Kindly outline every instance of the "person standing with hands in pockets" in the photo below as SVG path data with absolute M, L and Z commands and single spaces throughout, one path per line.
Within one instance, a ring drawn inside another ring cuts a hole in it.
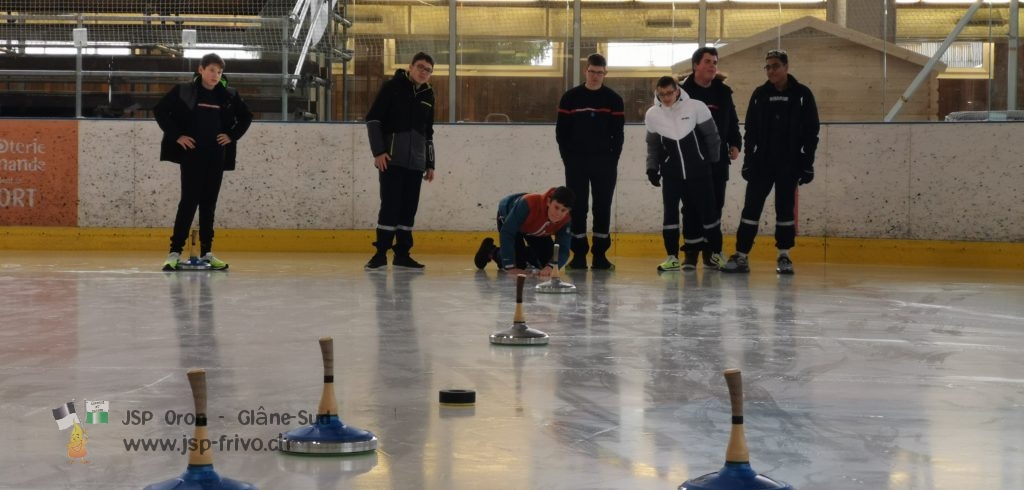
M 413 240 L 412 232 L 418 207 L 422 181 L 433 182 L 435 170 L 435 160 L 433 139 L 434 93 L 428 82 L 434 67 L 433 57 L 420 51 L 413 57 L 408 69 L 397 69 L 393 78 L 384 83 L 365 118 L 371 150 L 374 158 L 373 164 L 379 174 L 380 205 L 376 227 L 375 253 L 365 266 L 365 270 L 377 270 L 387 266 L 387 250 L 394 249 L 393 267 L 423 269 L 424 265 L 410 257 Z

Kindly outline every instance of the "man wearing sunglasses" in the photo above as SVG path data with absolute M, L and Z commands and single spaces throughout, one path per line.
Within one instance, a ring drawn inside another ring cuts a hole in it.
M 815 101 L 811 90 L 788 73 L 788 54 L 781 50 L 771 50 L 767 53 L 764 67 L 768 80 L 753 91 L 745 118 L 744 159 L 741 175 L 747 182 L 741 221 L 737 229 L 736 252 L 728 260 L 722 270 L 726 272 L 747 273 L 749 269 L 748 255 L 753 246 L 765 200 L 774 187 L 776 215 L 775 238 L 778 252 L 776 273 L 793 274 L 793 265 L 788 252 L 795 244 L 796 227 L 795 208 L 797 186 L 809 183 L 814 179 L 813 162 L 818 141 L 819 119 Z

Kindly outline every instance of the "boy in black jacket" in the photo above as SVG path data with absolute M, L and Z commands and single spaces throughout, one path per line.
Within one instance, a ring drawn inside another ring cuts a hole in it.
M 720 215 L 724 207 L 726 186 L 729 179 L 730 161 L 738 158 L 742 140 L 739 129 L 738 118 L 730 87 L 724 83 L 725 77 L 718 72 L 718 53 L 716 48 L 707 46 L 696 49 L 691 59 L 693 73 L 681 83 L 682 89 L 692 98 L 705 103 L 710 110 L 722 142 L 719 161 L 712 163 L 712 178 L 716 203 Z M 695 228 L 687 221 L 699 219 L 699 213 L 692 213 L 684 211 L 683 221 L 684 243 L 700 245 L 704 236 L 686 236 L 686 231 Z M 716 253 L 721 254 L 721 250 L 715 250 L 704 254 L 703 261 L 705 268 L 718 269 L 721 264 L 715 264 L 711 257 Z M 694 268 L 697 261 L 696 254 L 685 255 L 683 268 Z
M 625 118 L 623 100 L 615 91 L 603 85 L 607 70 L 607 62 L 601 54 L 592 54 L 587 59 L 586 82 L 567 91 L 559 102 L 556 126 L 556 138 L 564 167 L 567 187 L 573 191 L 577 199 L 577 205 L 573 207 L 571 229 L 573 258 L 566 268 L 586 270 L 586 254 L 591 251 L 593 256 L 592 269 L 613 270 L 614 266 L 605 256 L 611 245 L 610 228 L 611 206 L 617 179 L 617 164 L 623 147 Z M 593 249 L 587 239 L 587 215 L 592 190 L 593 194 Z
M 228 264 L 212 255 L 215 211 L 224 171 L 234 170 L 237 151 L 237 140 L 243 136 L 251 124 L 253 116 L 236 90 L 227 86 L 226 80 L 222 77 L 225 64 L 220 56 L 211 52 L 201 59 L 198 73 L 192 81 L 176 85 L 154 106 L 154 116 L 164 133 L 161 144 L 160 160 L 179 164 L 181 179 L 181 193 L 170 243 L 170 251 L 162 270 L 169 271 L 177 269 L 192 221 L 198 208 L 201 259 L 216 270 L 228 269 Z
M 810 183 L 814 177 L 813 167 L 820 123 L 815 101 L 811 90 L 788 73 L 788 54 L 781 50 L 771 50 L 767 52 L 765 68 L 768 80 L 752 93 L 745 121 L 745 136 L 744 161 L 741 175 L 747 182 L 741 221 L 737 230 L 736 251 L 721 270 L 726 272 L 749 273 L 748 254 L 753 246 L 765 200 L 774 186 L 776 215 L 775 239 L 778 252 L 776 272 L 780 274 L 793 274 L 793 264 L 789 256 L 789 249 L 795 245 L 796 224 L 795 219 L 796 186 Z
M 382 269 L 387 265 L 386 250 L 394 248 L 394 267 L 421 269 L 425 266 L 411 258 L 410 251 L 413 246 L 412 232 L 418 205 L 422 181 L 432 182 L 434 176 L 435 162 L 433 141 L 434 93 L 428 82 L 433 70 L 434 61 L 427 53 L 419 52 L 413 58 L 407 70 L 397 69 L 393 78 L 384 83 L 365 118 L 371 150 L 374 158 L 374 166 L 379 172 L 380 205 L 376 229 L 375 253 L 364 267 L 368 270 Z

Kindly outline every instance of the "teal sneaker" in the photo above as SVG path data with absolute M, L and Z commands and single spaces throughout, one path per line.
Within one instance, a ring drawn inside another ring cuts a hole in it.
M 171 252 L 163 264 L 162 269 L 164 271 L 172 271 L 177 270 L 178 265 L 180 260 L 180 253 L 176 252 Z
M 677 257 L 673 256 L 668 256 L 666 260 L 657 266 L 657 270 L 661 272 L 672 271 L 679 271 L 681 266 L 681 265 Z
M 228 264 L 215 257 L 212 253 L 213 252 L 209 252 L 203 256 L 202 256 L 200 260 L 210 265 L 211 269 L 216 270 L 224 270 L 228 269 Z

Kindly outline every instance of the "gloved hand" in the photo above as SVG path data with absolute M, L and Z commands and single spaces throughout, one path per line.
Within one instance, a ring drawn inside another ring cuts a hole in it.
M 802 185 L 807 184 L 813 181 L 814 177 L 814 172 L 813 167 L 807 167 L 802 171 L 798 177 L 798 185 Z
M 660 187 L 660 182 L 661 178 L 657 170 L 649 169 L 647 172 L 647 176 L 652 185 L 656 187 Z
M 741 177 L 746 181 L 750 181 L 752 174 L 753 174 L 752 167 L 745 163 L 744 164 L 741 170 Z

